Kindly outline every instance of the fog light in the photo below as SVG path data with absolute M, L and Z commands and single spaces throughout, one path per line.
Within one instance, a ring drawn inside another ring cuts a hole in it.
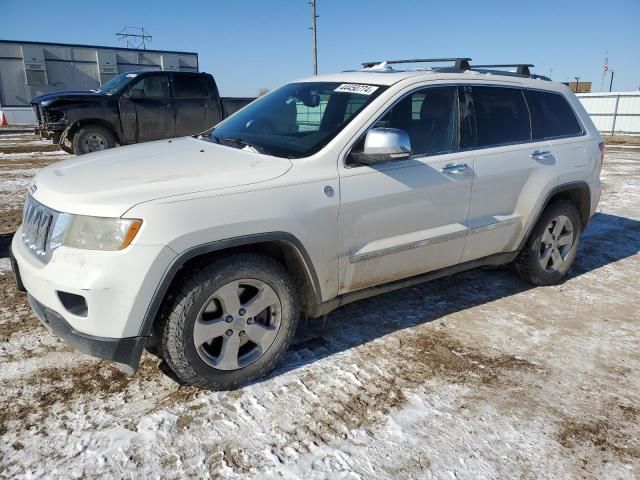
M 70 313 L 74 315 L 83 317 L 87 317 L 88 313 L 88 308 L 86 300 L 83 296 L 66 292 L 58 291 L 57 293 L 60 300 L 65 309 Z

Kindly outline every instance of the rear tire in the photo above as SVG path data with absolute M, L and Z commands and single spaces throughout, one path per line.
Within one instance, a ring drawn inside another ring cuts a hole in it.
M 161 356 L 179 380 L 187 384 L 210 390 L 232 389 L 263 376 L 276 366 L 290 345 L 296 330 L 299 314 L 298 302 L 294 282 L 284 267 L 274 259 L 257 254 L 243 253 L 220 258 L 200 269 L 193 271 L 170 297 L 162 312 L 157 330 Z
M 107 129 L 98 125 L 87 125 L 81 127 L 75 134 L 72 141 L 73 151 L 76 155 L 81 155 L 97 151 L 100 151 L 115 147 L 115 139 L 112 133 Z
M 572 266 L 576 256 L 582 231 L 582 224 L 580 215 L 575 205 L 569 201 L 561 200 L 548 205 L 542 214 L 522 251 L 516 261 L 515 266 L 521 277 L 527 282 L 540 286 L 556 284 L 564 278 Z

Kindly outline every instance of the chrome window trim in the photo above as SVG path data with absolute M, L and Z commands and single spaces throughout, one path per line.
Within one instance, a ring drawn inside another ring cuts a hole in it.
M 514 146 L 519 145 L 528 146 L 532 144 L 572 138 L 581 138 L 588 134 L 580 117 L 576 112 L 573 106 L 562 93 L 551 90 L 520 85 L 506 84 L 492 84 L 477 82 L 468 82 L 451 82 L 428 85 L 421 85 L 412 89 L 398 97 L 394 102 L 373 120 L 365 129 L 362 133 L 354 137 L 351 142 L 343 151 L 342 166 L 346 169 L 364 167 L 365 165 L 356 164 L 350 165 L 347 161 L 352 149 L 362 136 L 366 134 L 386 113 L 407 96 L 419 91 L 427 88 L 450 87 L 455 87 L 459 88 L 467 86 L 520 89 L 523 93 L 527 107 L 530 114 L 531 136 L 530 140 L 471 147 L 430 154 L 414 155 L 407 159 L 389 162 L 389 163 L 400 164 L 412 160 L 418 160 L 422 158 L 429 158 L 444 155 L 480 151 L 493 148 Z M 559 95 L 563 97 L 571 109 L 581 128 L 581 133 L 554 137 L 546 137 L 542 139 L 534 139 L 532 130 L 533 126 L 532 118 L 529 105 L 526 98 L 525 91 L 530 90 Z M 460 129 L 460 120 L 458 117 L 458 128 Z M 458 94 L 458 106 L 460 101 Z

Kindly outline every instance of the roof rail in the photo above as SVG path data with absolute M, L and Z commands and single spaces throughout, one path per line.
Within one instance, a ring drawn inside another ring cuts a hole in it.
M 486 64 L 482 65 L 474 65 L 469 68 L 472 69 L 497 68 L 511 68 L 516 67 L 516 73 L 520 75 L 527 75 L 527 76 L 531 75 L 529 67 L 533 67 L 536 65 L 530 64 Z
M 443 73 L 462 72 L 471 70 L 484 73 L 509 76 L 526 77 L 550 81 L 550 78 L 542 75 L 532 74 L 530 68 L 535 66 L 531 64 L 520 63 L 516 64 L 494 64 L 470 65 L 471 58 L 465 57 L 452 57 L 448 58 L 413 59 L 391 60 L 387 60 L 372 62 L 365 62 L 361 64 L 363 68 L 370 68 L 383 63 L 387 65 L 393 64 L 412 63 L 431 63 L 454 62 L 454 65 L 450 67 L 436 67 L 432 70 Z M 501 68 L 516 68 L 515 72 L 511 71 L 495 70 Z
M 452 57 L 450 58 L 440 58 L 418 59 L 392 60 L 385 60 L 370 62 L 365 62 L 361 64 L 363 68 L 370 68 L 381 63 L 385 62 L 388 64 L 415 63 L 429 63 L 450 62 L 454 62 L 455 68 L 461 71 L 470 69 L 470 64 L 471 58 L 463 57 Z

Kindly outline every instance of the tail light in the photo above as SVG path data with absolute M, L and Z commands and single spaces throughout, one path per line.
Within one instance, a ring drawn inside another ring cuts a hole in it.
M 603 163 L 606 151 L 606 147 L 605 142 L 601 142 L 599 143 L 599 147 L 600 153 L 601 163 Z

